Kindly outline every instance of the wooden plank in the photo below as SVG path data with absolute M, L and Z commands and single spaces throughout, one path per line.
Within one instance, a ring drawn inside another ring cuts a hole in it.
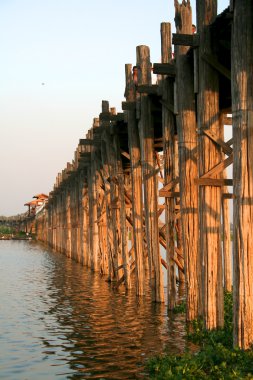
M 174 63 L 154 63 L 153 68 L 153 73 L 156 74 L 162 75 L 166 75 L 170 77 L 174 78 L 176 74 L 175 66 Z
M 199 35 L 197 34 L 183 34 L 173 33 L 172 36 L 172 44 L 182 46 L 187 46 L 198 47 L 199 45 Z
M 169 198 L 173 198 L 180 197 L 180 192 L 173 192 L 161 190 L 159 192 L 159 196 L 162 197 Z
M 199 178 L 214 178 L 212 177 L 218 174 L 228 167 L 230 165 L 233 163 L 233 154 L 231 154 L 228 158 L 223 161 L 222 161 L 211 169 L 206 173 Z
M 128 159 L 129 160 L 130 160 L 130 156 L 129 153 L 125 152 L 126 151 L 121 150 L 121 155 L 122 155 Z
M 138 93 L 145 94 L 157 94 L 158 92 L 158 85 L 153 85 L 141 84 L 143 85 L 138 85 L 136 90 L 137 90 Z
M 195 183 L 200 186 L 233 186 L 233 180 L 231 179 L 223 179 L 209 178 L 205 178 L 201 177 L 203 178 L 195 179 Z
M 166 109 L 174 114 L 176 114 L 174 107 L 174 105 L 170 103 L 166 102 L 162 100 L 160 100 L 160 102 Z
M 235 197 L 233 193 L 224 193 L 222 196 L 223 199 L 234 199 Z
M 175 178 L 175 179 L 171 181 L 167 184 L 161 189 L 159 190 L 159 196 L 163 196 L 160 193 L 160 192 L 167 191 L 165 192 L 169 191 L 178 184 L 179 184 L 179 178 Z
M 88 146 L 86 145 L 90 146 L 88 145 L 93 145 L 93 140 L 91 139 L 79 139 L 79 145 L 84 146 Z
M 221 147 L 223 151 L 226 155 L 230 155 L 233 151 L 233 150 L 229 145 L 216 135 L 213 131 L 209 130 L 203 130 L 203 133 L 206 135 Z
M 232 138 L 225 143 L 230 146 L 233 145 L 233 138 Z
M 136 108 L 136 102 L 134 101 L 123 101 L 122 104 L 122 110 L 127 111 L 135 110 Z
M 209 54 L 205 52 L 206 53 L 203 53 L 201 57 L 205 61 L 212 67 L 228 79 L 231 80 L 231 71 L 229 70 L 224 66 L 211 54 Z

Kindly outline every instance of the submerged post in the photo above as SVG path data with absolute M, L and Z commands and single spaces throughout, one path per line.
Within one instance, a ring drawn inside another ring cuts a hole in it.
M 175 116 L 173 111 L 174 101 L 174 78 L 169 77 L 165 77 L 161 83 L 162 87 L 162 117 L 163 139 L 164 178 L 164 188 L 168 187 L 176 180 L 175 159 L 175 146 L 176 142 L 175 129 Z M 168 266 L 167 273 L 167 299 L 169 309 L 173 309 L 176 304 L 176 295 L 177 291 L 176 282 L 176 268 L 175 259 L 177 256 L 175 249 L 176 244 L 175 239 L 176 233 L 175 228 L 176 222 L 175 197 L 165 197 L 165 213 L 166 235 L 166 261 Z M 161 43 L 162 63 L 168 63 L 172 61 L 171 32 L 171 23 L 161 23 Z M 171 192 L 175 192 L 175 186 L 172 185 L 169 190 Z
M 144 253 L 144 240 L 143 227 L 144 223 L 143 216 L 143 207 L 142 184 L 142 176 L 141 159 L 140 142 L 138 130 L 138 121 L 136 117 L 136 91 L 135 84 L 133 79 L 132 65 L 128 64 L 125 65 L 126 87 L 125 95 L 130 109 L 126 111 L 127 116 L 128 136 L 128 145 L 130 157 L 131 171 L 132 195 L 132 206 L 133 228 L 134 249 L 135 255 L 136 281 L 136 293 L 139 297 L 145 294 L 145 276 Z M 133 70 L 138 70 L 135 67 Z
M 150 274 L 152 295 L 152 301 L 163 302 L 164 300 L 163 275 L 161 265 L 159 242 L 158 213 L 157 215 L 158 191 L 158 184 L 155 170 L 156 164 L 154 150 L 154 128 L 151 111 L 151 102 L 148 95 L 144 93 L 141 95 L 140 102 L 141 110 L 139 124 L 139 130 L 141 149 L 142 169 L 142 173 L 144 193 L 145 217 L 146 237 L 148 249 Z M 138 77 L 138 85 L 151 85 L 151 65 L 149 47 L 141 45 L 137 47 L 137 64 L 139 68 Z
M 191 57 L 187 54 L 189 47 L 185 46 L 178 46 L 176 50 L 176 75 L 178 112 L 177 121 L 178 130 L 179 158 L 180 199 L 183 236 L 183 249 L 185 261 L 186 292 L 187 314 L 187 320 L 193 320 L 197 318 L 201 311 L 200 304 L 200 291 L 201 285 L 200 266 L 200 262 L 198 246 L 199 235 L 198 210 L 198 188 L 194 180 L 198 177 L 197 156 L 197 142 L 196 125 L 193 63 Z M 177 34 L 192 34 L 192 12 L 190 2 L 184 3 L 181 6 L 176 0 L 175 5 L 175 17 Z
M 199 77 L 198 108 L 199 158 L 199 176 L 204 178 L 208 177 L 208 172 L 221 162 L 221 150 L 204 132 L 211 132 L 220 138 L 219 113 L 219 89 L 218 72 L 207 63 L 203 58 L 205 53 L 214 54 L 211 48 L 210 29 L 209 25 L 213 22 L 217 14 L 217 0 L 197 0 L 197 31 L 199 35 L 199 47 L 198 51 L 199 55 Z M 202 288 L 203 310 L 205 325 L 207 329 L 212 329 L 223 326 L 224 321 L 223 298 L 222 271 L 221 238 L 221 188 L 218 186 L 206 185 L 202 183 L 199 187 L 200 243 L 200 247 L 202 266 Z M 220 172 L 211 178 L 213 179 L 220 178 Z

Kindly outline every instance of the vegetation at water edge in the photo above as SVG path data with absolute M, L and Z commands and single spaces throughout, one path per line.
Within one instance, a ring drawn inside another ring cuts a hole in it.
M 226 380 L 235 379 L 239 380 L 246 379 L 253 379 L 253 350 L 243 351 L 239 349 L 234 349 L 232 339 L 232 293 L 225 293 L 225 321 L 224 328 L 216 330 L 210 331 L 205 330 L 202 320 L 192 322 L 190 328 L 187 334 L 187 339 L 199 345 L 199 351 L 195 353 L 186 352 L 179 355 L 168 355 L 166 354 L 152 358 L 147 364 L 151 379 L 162 380 L 203 379 L 207 378 L 212 379 Z

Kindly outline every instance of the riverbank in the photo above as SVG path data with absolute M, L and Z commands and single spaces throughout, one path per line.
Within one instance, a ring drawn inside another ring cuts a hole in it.
M 0 235 L 0 240 L 31 240 L 34 238 L 30 236 L 22 236 L 16 235 L 12 236 L 8 235 Z
M 21 231 L 16 231 L 15 229 L 8 227 L 4 226 L 0 226 L 0 240 L 31 240 L 34 238 L 31 234 Z

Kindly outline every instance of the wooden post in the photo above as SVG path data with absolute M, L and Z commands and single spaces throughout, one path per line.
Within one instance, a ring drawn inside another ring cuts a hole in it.
M 100 273 L 104 275 L 109 275 L 109 257 L 108 252 L 109 252 L 107 235 L 108 235 L 107 229 L 106 208 L 105 180 L 102 175 L 103 171 L 102 165 L 101 146 L 96 151 L 96 155 L 97 181 L 96 188 L 97 196 L 96 194 L 97 202 L 97 217 L 99 241 L 100 257 Z M 97 125 L 99 125 L 99 119 L 96 120 Z
M 81 233 L 82 239 L 82 264 L 86 266 L 88 266 L 89 246 L 89 206 L 88 191 L 87 174 L 87 170 L 86 173 L 86 177 L 83 188 L 82 193 L 82 235 Z
M 200 250 L 202 257 L 203 306 L 203 310 L 205 325 L 207 329 L 212 329 L 223 326 L 224 321 L 223 298 L 222 273 L 221 236 L 220 232 L 221 226 L 220 214 L 221 206 L 221 187 L 208 185 L 199 187 L 200 237 Z M 204 133 L 205 130 L 210 131 L 220 137 L 219 116 L 219 90 L 218 73 L 202 58 L 204 53 L 213 54 L 211 50 L 210 31 L 209 25 L 213 22 L 217 14 L 217 0 L 197 0 L 197 31 L 199 34 L 199 78 L 198 111 L 199 147 L 199 175 L 201 176 L 205 174 L 215 166 L 221 162 L 221 149 L 210 139 Z M 220 173 L 215 177 L 220 179 Z
M 253 188 L 253 173 L 252 169 L 253 155 L 253 136 L 252 132 L 253 120 L 253 94 L 252 90 L 253 74 L 252 70 L 253 52 L 253 3 L 249 0 L 242 0 L 240 1 L 234 1 L 234 16 L 232 30 L 232 55 L 231 59 L 232 69 L 232 108 L 233 122 L 234 156 L 233 174 L 234 182 L 234 212 L 233 217 L 234 231 L 233 235 L 234 241 L 234 252 L 233 267 L 234 283 L 233 287 L 234 299 L 234 345 L 246 349 L 250 348 L 253 342 L 253 283 L 252 279 L 253 269 L 253 214 L 252 210 Z
M 109 270 L 108 280 L 110 281 L 114 280 L 116 273 L 113 254 L 113 241 L 112 222 L 110 204 L 110 185 L 108 181 L 107 180 L 109 176 L 109 171 L 107 159 L 106 149 L 106 145 L 104 141 L 105 140 L 101 140 L 101 150 L 102 166 L 102 170 L 104 179 L 105 193 L 104 191 L 105 203 L 105 221 L 107 229 L 106 239 L 106 243 L 108 255 L 108 272 Z
M 112 247 L 113 257 L 116 279 L 118 282 L 122 277 L 123 273 L 122 267 L 123 262 L 121 242 L 122 237 L 120 231 L 120 217 L 119 210 L 117 204 L 119 197 L 119 191 L 118 187 L 115 182 L 117 175 L 116 166 L 117 164 L 116 153 L 113 146 L 113 141 L 114 137 L 110 132 L 110 124 L 104 124 L 105 128 L 103 134 L 103 138 L 106 144 L 106 149 L 107 159 L 109 171 L 110 195 L 110 202 L 111 224 L 113 240 L 113 244 Z
M 136 97 L 135 84 L 133 80 L 132 65 L 129 64 L 125 65 L 126 83 L 126 89 L 125 94 L 127 102 L 133 106 L 131 110 L 126 111 L 127 116 L 128 134 L 128 144 L 130 157 L 131 171 L 132 197 L 133 236 L 135 257 L 136 279 L 136 293 L 139 297 L 145 294 L 145 274 L 143 236 L 143 206 L 142 183 L 141 153 L 140 148 L 140 142 L 138 130 L 138 122 L 136 116 Z
M 101 258 L 100 253 L 98 237 L 98 225 L 97 221 L 98 217 L 97 206 L 97 197 L 98 175 L 98 165 L 96 157 L 96 149 L 94 145 L 91 148 L 91 165 L 93 168 L 93 190 L 92 188 L 93 194 L 93 240 L 94 238 L 93 245 L 93 251 L 94 249 L 93 256 L 93 270 L 95 271 L 99 271 Z M 94 131 L 94 129 L 98 127 L 99 123 L 99 119 L 95 118 L 93 120 L 93 125 L 91 138 L 93 139 Z
M 108 125 L 107 121 L 100 120 L 100 124 L 103 129 L 101 140 L 101 154 L 103 169 L 103 173 L 105 188 L 106 215 L 107 232 L 107 241 L 109 265 L 109 273 L 108 280 L 115 281 L 117 275 L 118 276 L 115 246 L 114 241 L 115 243 L 114 227 L 113 222 L 111 202 L 112 203 L 111 185 L 108 180 L 112 169 L 111 167 L 110 154 L 108 154 L 108 149 L 110 149 L 110 144 L 108 145 L 105 138 L 107 131 Z M 102 102 L 102 113 L 109 115 L 109 102 L 104 100 Z
M 164 288 L 160 254 L 159 239 L 158 217 L 157 210 L 158 196 L 157 192 L 158 186 L 155 171 L 156 163 L 154 151 L 154 129 L 151 111 L 151 101 L 147 94 L 141 94 L 140 104 L 141 106 L 141 113 L 139 123 L 139 129 L 141 148 L 142 168 L 142 172 L 144 192 L 145 217 L 146 235 L 148 249 L 150 273 L 152 296 L 153 301 L 162 302 L 164 301 Z M 137 47 L 137 64 L 139 68 L 138 85 L 151 85 L 151 68 L 149 48 L 146 46 L 142 45 Z
M 91 158 L 89 172 L 90 170 L 89 177 L 89 207 L 90 225 L 90 229 L 91 261 L 91 267 L 94 271 L 98 271 L 99 265 L 99 248 L 98 235 L 97 212 L 96 187 L 96 170 L 95 153 L 93 145 L 91 148 Z M 92 140 L 93 136 L 93 132 L 91 129 L 89 132 L 89 136 Z
M 175 178 L 175 162 L 174 158 L 175 144 L 175 119 L 174 114 L 171 109 L 169 109 L 168 104 L 173 105 L 174 103 L 174 78 L 167 77 L 163 80 L 162 85 L 163 90 L 162 95 L 163 106 L 162 107 L 163 144 L 164 168 L 164 187 L 168 186 Z M 171 197 L 165 197 L 165 212 L 166 234 L 166 259 L 168 267 L 167 272 L 167 300 L 169 309 L 174 309 L 176 302 L 176 295 L 177 291 L 176 282 L 176 266 L 174 260 L 176 256 L 175 247 L 175 199 Z M 162 63 L 166 63 L 171 62 L 172 58 L 171 37 L 171 23 L 161 23 L 161 41 Z M 174 191 L 174 186 L 170 191 Z
M 186 292 L 187 314 L 187 320 L 193 320 L 197 318 L 201 311 L 200 304 L 200 297 L 201 281 L 200 270 L 201 270 L 198 246 L 199 231 L 198 216 L 198 188 L 194 181 L 198 177 L 197 156 L 197 144 L 196 125 L 195 104 L 193 67 L 192 63 L 187 55 L 188 47 L 184 46 L 177 47 L 176 62 L 176 80 L 178 92 L 177 105 L 178 103 L 178 112 L 177 121 L 179 141 L 180 205 L 182 222 L 183 242 L 183 249 L 185 261 Z M 192 10 L 189 2 L 180 4 L 175 1 L 175 16 L 177 33 L 182 34 L 192 34 Z
M 115 153 L 116 164 L 115 171 L 115 176 L 117 181 L 118 189 L 118 205 L 117 209 L 118 213 L 117 217 L 118 221 L 118 229 L 119 229 L 118 233 L 120 236 L 120 240 L 121 240 L 119 249 L 121 250 L 123 264 L 124 280 L 125 285 L 126 289 L 131 289 L 130 267 L 127 242 L 126 218 L 125 195 L 124 176 L 121 155 L 119 136 L 116 132 L 113 137 L 113 145 Z

